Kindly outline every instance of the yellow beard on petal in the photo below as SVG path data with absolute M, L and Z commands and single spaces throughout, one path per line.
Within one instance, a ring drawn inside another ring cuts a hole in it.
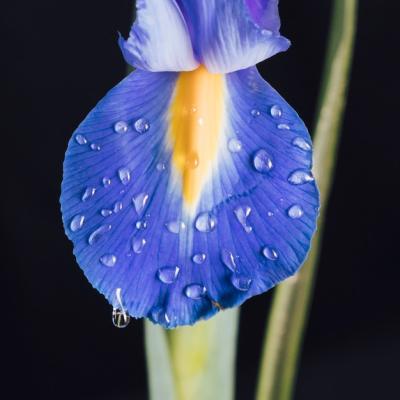
M 181 177 L 182 181 L 182 194 L 185 206 L 194 210 L 197 204 L 203 188 L 211 172 L 217 157 L 219 143 L 224 117 L 224 76 L 220 74 L 213 74 L 207 71 L 205 67 L 201 66 L 192 72 L 181 72 L 178 78 L 174 98 L 171 103 L 170 114 L 170 127 L 169 136 L 172 146 L 172 164 Z

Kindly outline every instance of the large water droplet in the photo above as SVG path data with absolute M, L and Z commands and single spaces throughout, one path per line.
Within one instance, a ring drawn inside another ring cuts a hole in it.
M 293 184 L 294 185 L 300 185 L 314 181 L 314 178 L 311 172 L 305 170 L 299 169 L 293 172 L 292 172 L 288 178 L 289 183 Z
M 80 145 L 84 145 L 87 144 L 87 139 L 82 135 L 79 134 L 75 136 L 75 138 L 76 142 Z
M 212 231 L 216 228 L 217 220 L 215 216 L 208 212 L 202 212 L 197 218 L 195 224 L 196 229 L 201 232 L 207 233 Z
M 86 188 L 82 195 L 81 200 L 85 202 L 86 201 L 90 199 L 94 196 L 96 192 L 96 188 L 92 187 L 87 187 L 89 188 Z
M 277 260 L 279 256 L 278 255 L 277 251 L 273 248 L 269 246 L 265 246 L 262 251 L 262 252 L 264 256 L 265 257 L 270 260 L 273 261 Z
M 231 277 L 231 281 L 235 288 L 241 291 L 248 291 L 250 288 L 252 283 L 252 279 L 246 276 L 236 274 Z
M 119 213 L 123 208 L 123 203 L 120 201 L 119 201 L 115 203 L 114 206 L 113 210 L 115 214 Z
M 113 214 L 113 211 L 108 209 L 103 209 L 101 210 L 101 214 L 103 217 L 107 217 Z
M 137 195 L 132 199 L 137 214 L 141 214 L 143 211 L 148 201 L 149 197 L 150 196 L 146 193 L 141 193 Z
M 118 171 L 118 175 L 120 180 L 123 185 L 128 185 L 131 179 L 131 172 L 128 168 L 124 167 L 125 168 L 120 168 Z
M 289 217 L 293 219 L 297 219 L 302 217 L 304 215 L 304 211 L 302 207 L 299 205 L 295 204 L 290 207 L 287 212 Z
M 106 177 L 105 176 L 102 180 L 102 183 L 105 188 L 109 187 L 111 184 L 112 183 L 110 178 Z
M 288 124 L 282 123 L 283 124 L 278 124 L 277 127 L 279 130 L 290 130 L 290 126 Z
M 257 117 L 261 115 L 260 111 L 256 109 L 252 109 L 251 111 L 251 115 L 254 117 Z
M 164 267 L 159 269 L 157 273 L 157 275 L 160 281 L 166 284 L 171 284 L 175 282 L 179 274 L 180 268 L 177 266 L 173 267 Z
M 90 148 L 94 151 L 99 151 L 101 150 L 101 146 L 99 144 L 93 143 L 90 146 Z
M 228 143 L 228 147 L 229 151 L 233 153 L 237 153 L 241 151 L 242 147 L 242 145 L 241 141 L 235 138 L 231 138 Z
M 202 298 L 206 294 L 207 290 L 206 289 L 203 285 L 197 284 L 191 284 L 185 288 L 184 292 L 187 297 L 194 300 L 198 300 Z
M 310 151 L 311 149 L 311 144 L 301 137 L 297 137 L 293 139 L 292 144 L 302 150 L 306 151 Z
M 77 215 L 73 217 L 70 223 L 70 228 L 72 232 L 74 232 L 78 231 L 82 228 L 85 221 L 85 216 L 81 215 Z
M 170 221 L 165 224 L 166 227 L 169 232 L 174 234 L 178 234 L 186 229 L 186 226 L 184 222 L 180 221 Z
M 206 259 L 206 254 L 202 253 L 198 253 L 198 254 L 193 255 L 192 260 L 194 263 L 199 265 L 204 263 Z
M 114 325 L 118 328 L 126 328 L 129 324 L 130 320 L 130 316 L 127 313 L 124 307 L 121 294 L 121 288 L 117 288 L 116 291 L 116 296 L 118 304 L 118 307 L 114 307 L 113 309 L 112 316 L 112 321 Z
M 277 105 L 273 105 L 270 109 L 270 115 L 274 118 L 280 118 L 282 115 L 282 111 L 281 107 Z
M 143 239 L 134 239 L 132 242 L 132 248 L 135 253 L 138 254 L 142 253 L 143 250 L 147 243 L 146 239 L 142 238 Z
M 92 232 L 93 233 L 89 236 L 88 241 L 89 245 L 93 245 L 97 243 L 104 235 L 105 234 L 111 230 L 112 226 L 110 225 L 103 225 L 99 227 L 99 228 Z
M 221 254 L 221 258 L 224 264 L 227 268 L 233 272 L 237 271 L 236 258 L 238 258 L 234 256 L 233 253 L 226 249 L 222 249 Z
M 119 121 L 114 124 L 114 131 L 119 134 L 122 134 L 127 132 L 128 130 L 128 124 L 124 121 Z
M 150 125 L 148 121 L 146 119 L 142 118 L 141 118 L 134 122 L 134 127 L 137 132 L 141 134 L 145 133 L 150 129 Z
M 252 210 L 249 206 L 239 206 L 235 208 L 234 212 L 238 221 L 242 226 L 246 233 L 251 233 L 253 228 L 249 225 L 247 224 L 247 220 Z
M 115 255 L 109 254 L 105 254 L 100 258 L 100 262 L 104 265 L 108 267 L 113 267 L 115 266 L 117 262 L 117 258 Z
M 253 163 L 254 167 L 258 172 L 263 173 L 268 173 L 273 167 L 273 163 L 271 158 L 265 149 L 261 149 L 256 152 L 256 153 L 253 159 Z

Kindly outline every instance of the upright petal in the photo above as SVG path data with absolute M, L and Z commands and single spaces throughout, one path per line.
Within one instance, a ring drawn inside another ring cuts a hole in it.
M 279 33 L 280 21 L 278 11 L 278 0 L 176 0 L 179 5 L 186 20 L 191 34 L 194 50 L 197 58 L 210 72 L 226 73 L 247 68 L 282 51 L 286 51 L 291 43 Z
M 185 21 L 179 8 L 174 0 L 137 0 L 137 18 L 132 27 L 129 37 L 126 41 L 121 37 L 119 43 L 124 56 L 127 62 L 133 66 L 140 69 L 152 71 L 185 71 L 194 69 L 199 65 L 194 56 L 189 33 Z

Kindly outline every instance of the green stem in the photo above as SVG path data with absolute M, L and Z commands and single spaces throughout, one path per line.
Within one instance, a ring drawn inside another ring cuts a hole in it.
M 309 308 L 321 245 L 327 206 L 333 180 L 340 134 L 346 100 L 346 96 L 353 53 L 357 13 L 357 0 L 334 0 L 328 49 L 321 89 L 319 106 L 314 138 L 314 173 L 318 182 L 321 196 L 321 212 L 318 223 L 318 230 L 313 239 L 312 247 L 307 260 L 299 273 L 282 284 L 276 289 L 264 341 L 256 400 L 288 400 L 292 398 L 300 350 Z

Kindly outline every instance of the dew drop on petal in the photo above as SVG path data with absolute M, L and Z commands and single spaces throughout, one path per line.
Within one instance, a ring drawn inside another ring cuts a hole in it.
M 215 216 L 208 212 L 204 212 L 200 214 L 199 214 L 196 220 L 195 225 L 196 229 L 201 232 L 207 233 L 212 231 L 216 228 L 217 220 Z
M 90 148 L 94 151 L 99 151 L 101 150 L 101 146 L 99 144 L 93 143 L 90 146 Z
M 202 298 L 206 294 L 207 290 L 206 289 L 203 285 L 197 284 L 190 284 L 192 285 L 188 285 L 185 289 L 184 292 L 186 296 L 187 297 L 194 300 L 198 300 Z
M 254 167 L 258 172 L 263 173 L 268 173 L 273 167 L 273 163 L 271 158 L 265 149 L 261 149 L 256 152 L 256 153 L 253 159 L 253 163 Z
M 93 245 L 97 243 L 104 235 L 105 234 L 111 230 L 112 226 L 110 225 L 103 225 L 91 233 L 88 239 L 88 241 L 89 245 Z
M 282 115 L 282 111 L 281 107 L 277 105 L 273 105 L 270 109 L 270 115 L 274 118 L 280 118 Z
M 234 287 L 239 290 L 242 291 L 248 291 L 250 288 L 252 283 L 252 279 L 246 276 L 237 274 L 235 274 L 231 277 L 231 281 Z
M 279 130 L 290 130 L 290 126 L 288 124 L 282 123 L 283 124 L 278 124 L 277 127 Z
M 186 229 L 186 226 L 184 222 L 180 221 L 170 221 L 165 224 L 166 227 L 169 232 L 174 234 L 178 234 Z
M 102 179 L 102 183 L 105 188 L 109 187 L 111 184 L 111 179 L 107 177 L 105 177 Z
M 248 226 L 247 220 L 250 215 L 252 210 L 249 206 L 239 206 L 235 208 L 234 212 L 237 219 L 245 231 L 247 233 L 248 233 L 252 232 L 253 228 L 249 225 Z
M 90 199 L 94 196 L 96 192 L 96 188 L 92 187 L 87 187 L 89 188 L 86 188 L 82 195 L 81 200 L 84 202 Z
M 239 140 L 235 138 L 233 138 L 229 140 L 228 144 L 228 148 L 231 153 L 237 153 L 241 151 L 242 147 L 242 142 Z
M 149 197 L 149 195 L 148 194 L 143 192 L 133 197 L 132 200 L 133 203 L 137 214 L 141 214 L 143 211 L 148 201 Z
M 116 214 L 120 212 L 123 208 L 123 203 L 120 201 L 119 201 L 114 204 L 113 212 Z
M 76 232 L 80 230 L 82 228 L 85 221 L 85 216 L 81 215 L 77 215 L 73 217 L 70 223 L 70 228 L 72 232 Z
M 107 217 L 113 214 L 113 211 L 109 209 L 103 209 L 101 210 L 101 214 L 103 217 Z
M 115 266 L 117 262 L 117 258 L 115 255 L 109 254 L 105 254 L 100 258 L 100 262 L 104 265 L 108 267 L 113 267 Z
M 288 178 L 289 183 L 290 183 L 294 185 L 300 185 L 314 181 L 314 178 L 310 171 L 299 169 L 291 173 L 289 177 Z
M 139 119 L 135 121 L 134 125 L 135 131 L 141 134 L 145 133 L 150 129 L 150 125 L 148 121 L 147 120 L 143 118 L 139 118 Z
M 306 151 L 310 151 L 312 147 L 311 146 L 306 140 L 301 137 L 297 137 L 293 139 L 292 144 L 302 150 Z
M 289 217 L 293 219 L 297 219 L 301 218 L 304 214 L 304 212 L 303 208 L 299 205 L 295 204 L 290 207 L 287 212 Z
M 268 211 L 267 214 L 268 217 L 270 217 L 274 216 L 274 213 L 272 211 Z
M 147 243 L 146 239 L 142 238 L 143 239 L 134 239 L 132 242 L 132 248 L 135 254 L 141 254 L 143 251 Z
M 262 251 L 263 254 L 265 258 L 269 259 L 269 260 L 273 261 L 277 260 L 279 256 L 278 255 L 277 251 L 273 248 L 269 246 L 265 246 Z
M 135 225 L 138 230 L 143 230 L 147 229 L 148 225 L 147 221 L 145 220 L 140 220 L 136 222 L 136 225 Z
M 252 109 L 251 111 L 251 115 L 254 117 L 257 117 L 261 115 L 260 111 L 256 109 Z
M 166 166 L 165 164 L 160 162 L 161 163 L 158 163 L 156 167 L 157 171 L 161 172 L 166 170 Z
M 204 263 L 206 259 L 206 254 L 202 253 L 198 253 L 198 254 L 193 255 L 192 260 L 194 263 L 199 265 Z
M 265 37 L 271 37 L 273 34 L 274 33 L 270 30 L 266 29 L 262 29 L 261 32 L 261 34 Z
M 128 168 L 124 167 L 125 168 L 120 168 L 118 171 L 118 175 L 120 180 L 123 185 L 128 185 L 131 179 L 131 172 Z
M 128 130 L 128 124 L 124 121 L 119 121 L 114 124 L 114 131 L 119 134 L 122 134 L 127 132 Z
M 158 278 L 161 282 L 166 284 L 170 284 L 174 283 L 177 279 L 180 271 L 180 268 L 177 266 L 173 267 L 164 267 L 159 269 L 157 273 Z
M 233 253 L 226 249 L 222 249 L 221 253 L 221 257 L 222 261 L 227 268 L 233 272 L 237 271 L 236 258 L 238 258 L 234 256 Z
M 199 158 L 197 153 L 195 152 L 193 152 L 189 154 L 186 159 L 185 166 L 186 169 L 196 169 L 199 165 Z
M 168 315 L 164 310 L 162 307 L 155 307 L 151 312 L 151 320 L 158 324 L 167 325 L 170 323 L 170 319 Z
M 87 140 L 83 135 L 79 134 L 75 136 L 75 140 L 79 145 L 83 145 L 87 144 Z

